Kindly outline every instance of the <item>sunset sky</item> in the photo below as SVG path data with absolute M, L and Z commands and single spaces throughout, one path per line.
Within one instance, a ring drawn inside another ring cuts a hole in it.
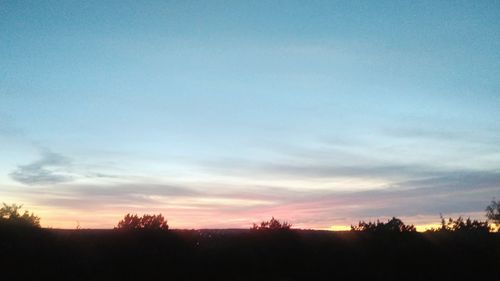
M 302 228 L 337 229 L 365 220 L 396 216 L 420 226 L 438 222 L 440 213 L 447 217 L 461 215 L 484 219 L 484 208 L 495 197 L 500 199 L 500 1 L 0 1 L 0 202 L 21 204 L 41 217 L 42 226 L 58 228 L 112 228 L 125 213 L 163 213 L 172 228 L 248 228 L 255 222 L 275 216 Z

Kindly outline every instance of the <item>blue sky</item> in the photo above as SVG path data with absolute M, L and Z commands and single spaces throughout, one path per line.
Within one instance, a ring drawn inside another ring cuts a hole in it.
M 327 228 L 333 225 L 348 225 L 360 219 L 399 216 L 419 225 L 439 221 L 439 214 L 482 216 L 483 209 L 494 196 L 500 197 L 500 59 L 500 1 L 490 1 L 190 1 L 43 1 L 0 1 L 0 197 L 2 201 L 22 203 L 41 214 L 44 226 L 74 227 L 76 220 L 84 227 L 112 227 L 125 212 L 163 212 L 174 227 L 246 227 L 249 223 L 275 215 L 302 227 Z M 102 214 L 99 221 L 88 215 L 90 211 Z

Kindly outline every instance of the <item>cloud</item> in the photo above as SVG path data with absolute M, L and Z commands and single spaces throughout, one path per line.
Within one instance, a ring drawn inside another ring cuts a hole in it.
M 81 219 L 98 211 L 102 216 L 95 225 L 111 227 L 119 217 L 128 212 L 146 213 L 151 212 L 160 212 L 167 216 L 176 227 L 246 227 L 251 223 L 273 216 L 290 221 L 299 227 L 325 228 L 331 225 L 348 225 L 363 219 L 372 219 L 396 216 L 403 218 L 421 219 L 425 223 L 438 221 L 440 212 L 446 216 L 456 214 L 469 215 L 478 214 L 476 218 L 482 218 L 483 209 L 500 191 L 500 174 L 496 169 L 484 170 L 447 167 L 438 168 L 420 163 L 404 163 L 367 159 L 346 154 L 339 158 L 317 157 L 316 151 L 306 151 L 297 155 L 281 157 L 272 161 L 226 160 L 197 163 L 202 166 L 201 171 L 225 176 L 214 178 L 185 179 L 181 178 L 156 178 L 152 176 L 116 176 L 107 174 L 93 166 L 79 166 L 63 155 L 51 152 L 44 152 L 39 160 L 19 167 L 10 176 L 23 184 L 43 185 L 37 189 L 16 190 L 16 194 L 38 205 L 53 208 L 53 216 L 68 223 L 75 219 L 65 212 L 74 212 Z M 359 188 L 351 188 L 353 180 L 355 186 L 364 185 Z M 383 180 L 370 181 L 379 178 Z
M 26 165 L 21 165 L 17 167 L 17 169 L 9 174 L 12 179 L 18 182 L 29 185 L 35 185 L 54 184 L 71 181 L 73 177 L 67 173 L 67 169 L 71 162 L 67 157 L 50 151 L 44 151 L 41 158 L 38 160 Z
M 85 185 L 72 182 L 56 186 L 48 186 L 33 190 L 25 191 L 24 197 L 37 204 L 78 213 L 83 217 L 96 212 L 107 215 L 107 223 L 110 228 L 121 215 L 130 212 L 144 213 L 151 212 L 160 212 L 175 222 L 176 227 L 245 227 L 253 222 L 273 216 L 288 220 L 301 227 L 325 228 L 335 224 L 346 225 L 362 220 L 397 216 L 403 218 L 412 218 L 408 223 L 415 223 L 418 218 L 426 218 L 422 222 L 438 222 L 440 212 L 446 216 L 458 214 L 467 216 L 477 214 L 477 218 L 483 219 L 483 211 L 489 200 L 500 192 L 500 173 L 479 171 L 459 172 L 443 172 L 433 178 L 394 182 L 380 190 L 351 191 L 294 189 L 283 186 L 232 184 L 211 182 L 203 183 L 166 183 L 150 184 L 150 180 L 144 179 L 135 183 L 96 183 Z
M 201 164 L 203 169 L 223 175 L 230 175 L 245 178 L 252 178 L 259 177 L 265 179 L 273 178 L 280 179 L 296 179 L 311 180 L 343 178 L 372 179 L 385 179 L 392 180 L 403 179 L 428 178 L 438 176 L 444 171 L 433 166 L 427 166 L 420 164 L 392 163 L 384 163 L 373 160 L 371 164 L 365 159 L 360 160 L 353 157 L 350 161 L 329 161 L 319 161 L 315 162 L 310 160 L 303 161 L 275 162 L 254 162 L 246 160 L 230 160 L 208 161 Z
M 475 172 L 446 172 L 437 177 L 430 179 L 406 181 L 394 183 L 394 187 L 382 189 L 347 193 L 328 193 L 310 200 L 315 202 L 316 206 L 332 206 L 332 209 L 345 215 L 357 217 L 391 216 L 395 215 L 402 216 L 409 216 L 425 214 L 434 215 L 441 213 L 471 212 L 482 211 L 488 201 L 500 191 L 500 173 L 477 171 Z
M 418 127 L 399 127 L 397 128 L 389 128 L 382 130 L 382 134 L 394 140 L 406 140 L 414 142 L 415 140 L 431 142 L 435 144 L 444 143 L 451 144 L 453 143 L 458 144 L 462 147 L 466 145 L 469 146 L 481 146 L 482 150 L 491 151 L 492 148 L 496 150 L 500 138 L 500 134 L 493 130 L 488 130 L 478 131 L 473 134 L 467 131 L 455 129 L 444 128 L 434 129 Z

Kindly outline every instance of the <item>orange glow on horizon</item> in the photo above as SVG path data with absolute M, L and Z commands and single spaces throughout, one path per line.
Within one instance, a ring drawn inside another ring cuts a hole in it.
M 59 221 L 57 220 L 48 221 L 42 222 L 42 227 L 49 228 L 76 229 L 77 226 L 82 228 L 95 229 L 112 229 L 115 225 L 119 221 L 106 223 L 107 222 L 94 222 L 82 220 L 77 220 L 70 222 L 63 220 Z M 239 225 L 234 227 L 220 226 L 215 225 L 211 227 L 202 225 L 198 227 L 194 225 L 192 226 L 185 224 L 180 225 L 174 221 L 169 221 L 170 229 L 185 229 L 222 228 L 220 229 L 229 228 L 237 228 L 244 229 L 252 227 L 250 222 L 247 228 L 246 225 Z M 315 227 L 299 227 L 296 229 L 328 230 L 326 231 L 351 231 L 351 225 L 333 225 L 327 228 Z M 435 229 L 441 226 L 439 223 L 432 223 L 428 224 L 415 225 L 417 232 L 424 232 L 431 229 Z
M 208 208 L 204 206 L 196 206 L 192 208 L 182 209 L 178 207 L 149 208 L 137 207 L 127 209 L 130 211 L 123 211 L 123 206 L 109 207 L 91 211 L 71 210 L 60 208 L 28 205 L 26 209 L 40 217 L 42 227 L 49 228 L 75 229 L 78 227 L 84 229 L 113 229 L 126 213 L 142 215 L 147 214 L 163 214 L 171 229 L 226 229 L 230 228 L 247 229 L 251 228 L 252 224 L 267 220 L 273 216 L 281 221 L 286 221 L 292 224 L 291 228 L 334 231 L 349 231 L 352 225 L 356 225 L 360 218 L 349 218 L 338 222 L 325 220 L 309 223 L 308 218 L 316 213 L 299 213 L 300 208 L 292 209 L 277 209 L 267 210 L 253 209 L 248 211 L 236 212 L 228 214 L 223 210 Z M 434 216 L 423 216 L 419 217 L 401 217 L 406 224 L 413 224 L 418 232 L 424 232 L 430 229 L 440 227 L 439 220 Z M 375 218 L 366 218 L 370 221 Z M 300 220 L 302 223 L 293 223 Z
M 351 226 L 349 225 L 350 226 L 342 225 L 334 225 L 329 228 L 326 230 L 337 231 L 349 231 L 351 230 Z
M 428 230 L 440 228 L 441 226 L 441 224 L 437 223 L 433 223 L 429 224 L 415 225 L 417 231 L 420 232 L 424 232 Z
M 417 232 L 424 232 L 428 230 L 440 228 L 441 226 L 441 224 L 437 223 L 432 223 L 428 224 L 425 224 L 415 225 Z M 351 230 L 351 226 L 349 225 L 333 225 L 328 228 L 318 229 L 319 230 L 341 231 L 349 231 Z

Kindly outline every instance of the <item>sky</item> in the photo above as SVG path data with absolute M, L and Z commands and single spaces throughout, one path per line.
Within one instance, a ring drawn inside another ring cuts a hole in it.
M 57 228 L 112 228 L 127 213 L 163 213 L 172 228 L 246 228 L 271 216 L 291 222 L 297 228 L 342 229 L 361 220 L 385 219 L 394 216 L 421 227 L 439 222 L 439 215 L 484 218 L 484 209 L 494 197 L 500 198 L 500 1 L 12 1 L 0 0 L 0 202 L 21 204 L 41 217 L 42 226 Z

